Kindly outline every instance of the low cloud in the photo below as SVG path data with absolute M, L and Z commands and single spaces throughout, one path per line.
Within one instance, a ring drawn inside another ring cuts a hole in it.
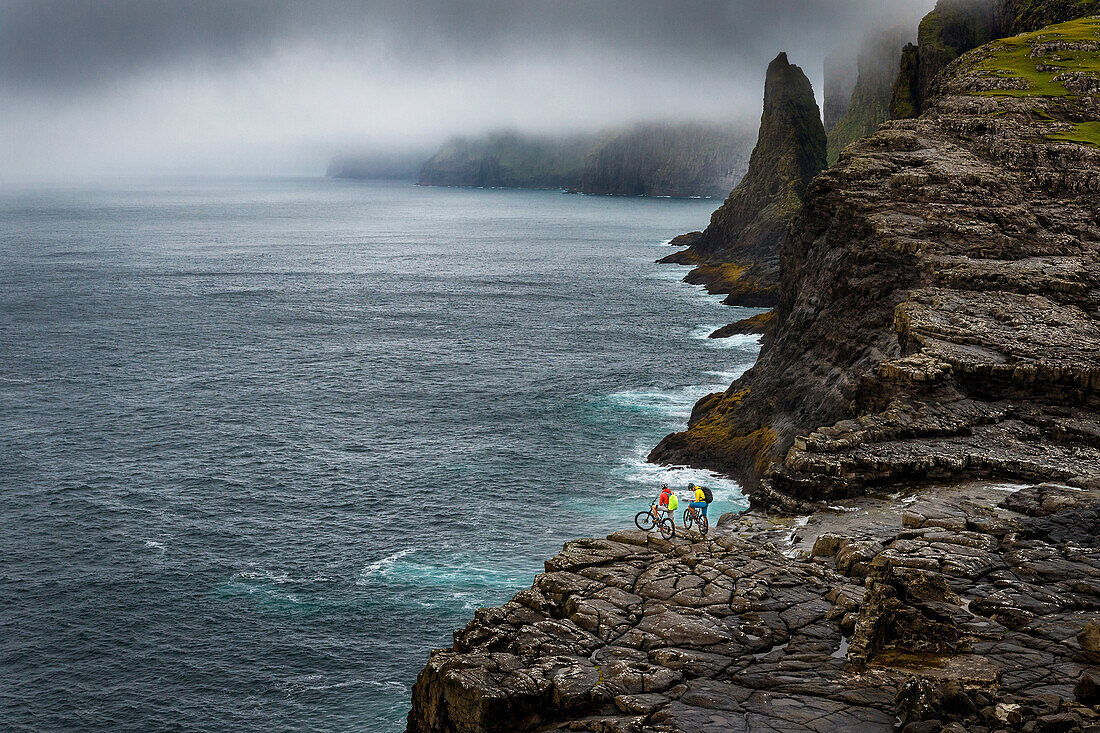
M 320 172 L 331 155 L 343 149 L 407 149 L 433 146 L 447 136 L 509 126 L 535 132 L 590 130 L 645 119 L 751 120 L 758 117 L 764 67 L 780 49 L 805 68 L 820 93 L 821 61 L 834 46 L 873 25 L 916 21 L 932 1 L 778 0 L 771 2 L 451 2 L 415 0 L 399 3 L 172 0 L 7 1 L 0 4 L 0 169 L 6 179 L 156 172 Z

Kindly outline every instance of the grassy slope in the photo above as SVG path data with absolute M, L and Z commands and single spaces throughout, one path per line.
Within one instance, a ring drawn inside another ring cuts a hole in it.
M 987 72 L 991 76 L 1026 80 L 1027 86 L 1021 89 L 997 89 L 978 93 L 987 96 L 1008 96 L 1021 97 L 1044 96 L 1054 97 L 1071 95 L 1070 90 L 1056 77 L 1067 72 L 1081 72 L 1100 75 L 1100 18 L 1083 18 L 1047 27 L 1038 31 L 1000 40 L 990 45 L 989 52 L 977 66 L 978 70 Z M 1040 44 L 1052 41 L 1059 41 L 1093 47 L 1089 48 L 1055 50 L 1043 50 Z

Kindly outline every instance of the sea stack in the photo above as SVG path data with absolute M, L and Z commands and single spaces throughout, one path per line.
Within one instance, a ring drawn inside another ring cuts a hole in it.
M 710 292 L 728 294 L 727 304 L 771 307 L 778 299 L 780 245 L 788 224 L 801 207 L 802 198 L 809 183 L 826 165 L 826 136 L 811 84 L 801 69 L 789 62 L 786 53 L 780 53 L 768 66 L 764 94 L 764 104 L 757 144 L 752 154 L 745 177 L 713 215 L 707 228 L 689 239 L 690 247 L 661 260 L 666 263 L 698 265 L 686 278 L 689 282 L 705 285 Z

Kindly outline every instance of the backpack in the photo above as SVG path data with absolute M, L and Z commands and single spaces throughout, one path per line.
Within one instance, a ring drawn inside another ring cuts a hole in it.
M 701 490 L 703 491 L 705 503 L 709 503 L 713 502 L 713 494 L 709 487 L 704 486 L 700 486 Z
M 675 494 L 670 494 L 668 501 L 668 508 L 671 512 L 678 508 L 678 500 Z

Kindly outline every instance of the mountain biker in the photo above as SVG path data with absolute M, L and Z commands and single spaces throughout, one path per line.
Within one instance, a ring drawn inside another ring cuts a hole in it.
M 673 490 L 668 487 L 668 485 L 663 483 L 661 487 L 661 493 L 657 501 L 658 510 L 667 512 L 669 518 L 675 525 L 674 516 L 674 512 L 678 505 L 678 500 Z
M 707 509 L 710 502 L 708 496 L 709 492 L 702 487 L 689 482 L 689 490 L 694 492 L 693 496 L 694 500 L 689 503 L 690 507 L 698 509 L 704 518 L 707 516 Z

